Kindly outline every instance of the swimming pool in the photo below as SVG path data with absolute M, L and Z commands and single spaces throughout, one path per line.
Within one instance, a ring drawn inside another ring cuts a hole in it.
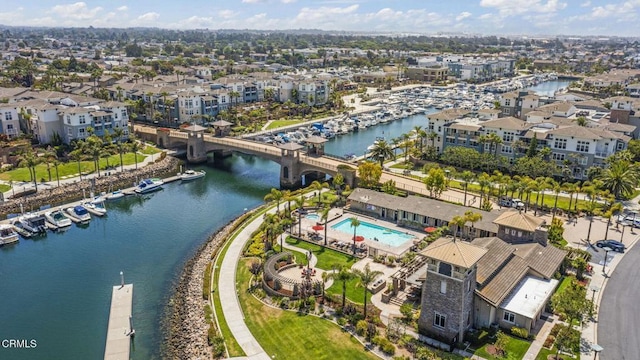
M 392 246 L 397 247 L 414 238 L 412 235 L 399 231 L 386 228 L 385 227 L 369 223 L 361 220 L 359 225 L 356 230 L 356 235 L 363 236 L 367 239 L 372 240 L 376 239 L 381 243 Z M 331 226 L 332 229 L 353 235 L 354 229 L 351 225 L 351 219 L 345 219 L 338 223 Z
M 318 221 L 320 217 L 319 216 L 319 215 L 315 213 L 313 213 L 305 215 L 305 218 L 312 221 Z

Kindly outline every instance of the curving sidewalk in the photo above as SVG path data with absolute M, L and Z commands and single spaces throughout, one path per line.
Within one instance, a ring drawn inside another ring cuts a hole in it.
M 245 324 L 244 317 L 237 295 L 238 290 L 235 283 L 237 265 L 242 255 L 243 250 L 246 243 L 250 238 L 251 233 L 258 229 L 262 221 L 262 217 L 258 217 L 240 231 L 229 246 L 219 270 L 219 275 L 217 287 L 219 293 L 222 310 L 230 330 L 236 340 L 246 355 L 245 359 L 262 359 L 266 360 L 270 359 L 269 355 L 266 353 Z M 275 212 L 275 208 L 266 212 Z

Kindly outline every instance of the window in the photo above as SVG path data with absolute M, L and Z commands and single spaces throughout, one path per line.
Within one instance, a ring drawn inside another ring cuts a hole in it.
M 13 124 L 7 124 L 7 130 L 12 130 L 13 128 Z
M 446 324 L 446 316 L 437 312 L 435 312 L 434 321 L 434 326 L 444 328 Z
M 503 318 L 504 321 L 511 323 L 515 323 L 515 314 L 511 313 L 507 311 L 504 311 Z
M 85 115 L 79 115 L 79 123 L 82 124 L 86 124 L 86 122 Z
M 587 165 L 588 163 L 588 158 L 585 156 L 581 156 L 577 159 L 577 163 L 580 165 Z
M 516 230 L 515 229 L 511 229 L 511 235 L 514 236 L 516 235 Z
M 564 161 L 565 159 L 565 154 L 563 153 L 552 153 L 552 160 L 559 161 Z
M 504 104 L 506 106 L 511 106 L 511 99 L 505 99 Z
M 5 120 L 12 120 L 12 116 L 11 112 L 5 112 Z
M 471 291 L 471 281 L 467 281 L 466 284 L 466 291 L 469 292 Z
M 514 137 L 514 133 L 512 132 L 505 132 L 503 135 L 503 141 L 506 142 L 512 142 Z
M 446 294 L 447 288 L 447 284 L 445 280 L 441 280 L 440 293 L 445 294 Z
M 70 115 L 67 115 L 66 117 L 67 121 L 67 124 L 70 124 L 71 123 L 71 119 Z
M 563 139 L 557 138 L 554 141 L 554 148 L 559 149 L 566 149 L 567 143 L 567 139 Z
M 589 142 L 587 141 L 577 141 L 576 150 L 576 151 L 581 152 L 589 152 Z
M 511 146 L 502 145 L 502 153 L 513 153 L 513 150 Z
M 127 116 L 127 111 L 125 110 L 121 110 L 121 114 L 122 118 L 126 118 Z
M 624 148 L 624 143 L 620 142 L 618 142 L 617 145 L 617 150 L 623 150 Z
M 443 275 L 450 276 L 452 275 L 452 267 L 450 264 L 442 262 L 440 262 L 439 265 L 438 269 L 438 273 Z

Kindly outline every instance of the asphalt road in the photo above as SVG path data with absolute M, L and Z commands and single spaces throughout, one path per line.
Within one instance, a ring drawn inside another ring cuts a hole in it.
M 598 344 L 604 348 L 600 355 L 599 360 L 640 360 L 640 314 L 638 310 L 640 301 L 640 251 L 640 246 L 633 246 L 624 256 L 616 267 L 608 282 L 602 295 L 599 312 L 597 334 Z

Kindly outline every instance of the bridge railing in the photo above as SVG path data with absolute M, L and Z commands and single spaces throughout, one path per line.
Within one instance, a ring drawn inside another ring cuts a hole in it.
M 188 139 L 188 134 L 183 132 L 175 131 L 171 131 L 170 134 L 171 137 L 175 137 L 184 139 Z

